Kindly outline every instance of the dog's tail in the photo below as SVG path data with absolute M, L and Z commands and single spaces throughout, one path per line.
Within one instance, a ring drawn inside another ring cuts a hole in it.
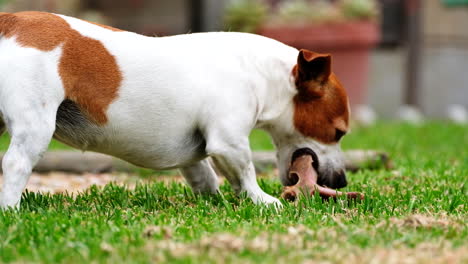
M 0 12 L 0 37 L 7 36 L 9 36 L 14 29 L 15 25 L 16 24 L 18 19 L 15 14 Z

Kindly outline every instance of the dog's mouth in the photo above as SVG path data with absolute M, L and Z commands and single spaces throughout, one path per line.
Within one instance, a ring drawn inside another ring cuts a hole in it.
M 363 194 L 356 192 L 352 192 L 344 193 L 322 186 L 318 182 L 318 167 L 319 167 L 317 155 L 314 151 L 308 148 L 304 148 L 297 150 L 293 153 L 290 166 L 288 170 L 288 176 L 287 174 L 288 183 L 282 194 L 283 198 L 290 201 L 295 201 L 300 194 L 308 195 L 310 196 L 317 192 L 323 199 L 334 198 L 338 196 L 345 196 L 351 199 L 363 200 L 364 196 Z
M 300 157 L 308 155 L 312 158 L 312 163 L 311 165 L 314 170 L 318 173 L 319 166 L 319 162 L 317 154 L 311 149 L 309 148 L 301 148 L 299 149 L 298 149 L 293 152 L 289 168 L 288 167 L 286 187 L 287 186 L 293 186 L 297 184 L 299 180 L 299 176 L 296 172 L 291 172 L 292 167 L 291 166 L 295 163 L 296 159 L 300 158 Z

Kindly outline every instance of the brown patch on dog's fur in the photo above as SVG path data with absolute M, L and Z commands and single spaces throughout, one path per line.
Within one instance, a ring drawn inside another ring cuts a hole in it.
M 337 142 L 336 133 L 336 129 L 345 132 L 348 130 L 349 112 L 348 98 L 345 90 L 337 78 L 331 71 L 330 64 L 331 66 L 330 56 L 325 54 L 319 54 L 308 51 L 302 50 L 299 56 L 297 65 L 293 68 L 292 73 L 294 77 L 298 93 L 294 98 L 294 125 L 299 132 L 306 136 L 311 137 L 323 143 L 329 144 Z M 307 64 L 314 63 L 314 60 L 320 60 L 320 62 L 309 69 Z M 308 69 L 317 72 L 307 73 Z
M 20 44 L 26 47 L 32 47 L 44 51 L 48 51 L 52 50 L 67 39 L 71 34 L 71 29 L 68 24 L 64 20 L 54 14 L 31 11 L 27 12 L 22 12 L 11 14 L 6 13 L 0 16 L 1 25 L 0 28 L 0 32 L 6 37 L 16 37 L 16 41 Z
M 16 41 L 22 46 L 35 48 L 44 51 L 50 51 L 62 44 L 63 49 L 58 68 L 65 90 L 66 97 L 75 102 L 98 124 L 105 124 L 107 120 L 106 111 L 110 103 L 117 97 L 118 89 L 122 80 L 122 76 L 114 56 L 108 51 L 100 41 L 82 35 L 77 31 L 71 28 L 65 20 L 54 14 L 39 12 L 21 12 L 13 14 L 4 13 L 0 15 L 0 34 L 6 37 L 16 37 Z M 107 26 L 97 25 L 116 31 L 119 30 Z
M 63 47 L 63 54 L 59 66 L 59 73 L 62 79 L 66 92 L 67 97 L 86 110 L 97 123 L 102 124 L 107 122 L 106 110 L 109 105 L 117 96 L 118 88 L 122 80 L 122 75 L 118 67 L 115 59 L 103 45 L 99 41 L 79 35 L 68 40 Z

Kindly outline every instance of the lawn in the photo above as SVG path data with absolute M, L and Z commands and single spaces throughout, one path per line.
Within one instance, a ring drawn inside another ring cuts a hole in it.
M 323 202 L 317 197 L 302 200 L 297 204 L 286 203 L 281 211 L 253 205 L 249 200 L 236 198 L 227 184 L 222 185 L 223 196 L 194 196 L 185 184 L 157 182 L 139 185 L 134 189 L 111 184 L 104 187 L 94 187 L 74 197 L 66 194 L 51 195 L 26 192 L 22 200 L 22 208 L 18 211 L 11 210 L 0 212 L 0 262 L 19 262 L 76 263 L 99 262 L 120 263 L 124 262 L 141 263 L 169 261 L 176 263 L 220 263 L 229 262 L 264 263 L 297 263 L 306 261 L 336 263 L 468 263 L 467 197 L 468 155 L 468 128 L 441 122 L 433 122 L 418 126 L 385 122 L 366 128 L 355 128 L 343 141 L 343 149 L 378 149 L 388 151 L 395 164 L 394 170 L 362 171 L 348 174 L 349 186 L 344 190 L 363 191 L 367 198 L 360 203 L 349 203 L 344 200 Z M 271 171 L 258 180 L 264 190 L 276 196 L 281 193 L 281 186 Z M 272 149 L 271 143 L 263 133 L 256 132 L 251 136 L 253 149 Z M 4 149 L 7 139 L 2 137 L 0 144 Z M 51 148 L 63 148 L 58 143 L 52 143 Z

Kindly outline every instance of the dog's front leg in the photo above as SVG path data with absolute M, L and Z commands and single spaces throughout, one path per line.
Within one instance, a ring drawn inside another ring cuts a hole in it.
M 275 206 L 281 206 L 281 202 L 277 199 L 264 192 L 257 183 L 255 169 L 251 157 L 251 152 L 249 146 L 248 138 L 246 137 L 240 140 L 227 140 L 226 134 L 222 137 L 216 138 L 212 138 L 208 141 L 207 150 L 208 154 L 213 157 L 213 159 L 217 167 L 223 174 L 226 177 L 237 194 L 244 193 L 256 204 L 275 204 Z
M 11 136 L 11 141 L 8 149 L 2 161 L 3 175 L 3 187 L 0 196 L 0 208 L 19 207 L 22 192 L 26 186 L 32 170 L 42 154 L 46 149 L 53 135 L 55 128 L 55 118 L 57 106 L 52 103 L 50 107 L 46 107 L 39 109 L 33 109 L 28 105 L 24 106 L 20 103 L 16 103 L 17 111 L 7 111 L 11 109 L 4 109 L 3 113 L 8 119 L 7 126 Z

